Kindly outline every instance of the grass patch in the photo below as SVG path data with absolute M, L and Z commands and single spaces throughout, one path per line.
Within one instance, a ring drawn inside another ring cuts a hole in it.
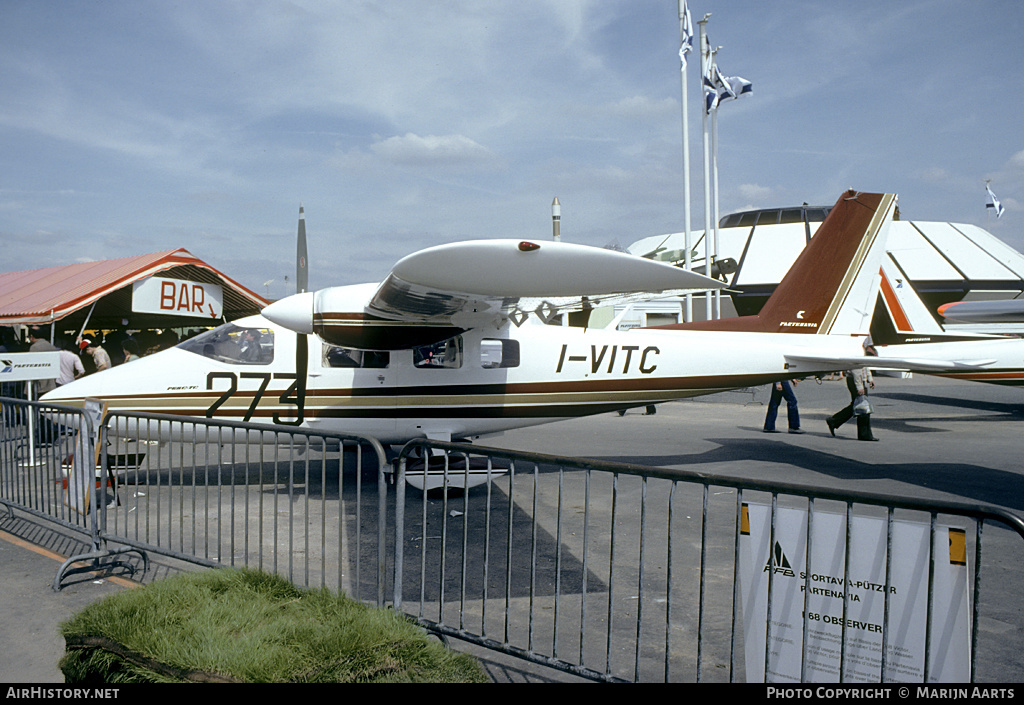
M 61 626 L 68 648 L 59 665 L 68 683 L 108 683 L 217 681 L 268 682 L 487 682 L 486 676 L 474 658 L 450 650 L 406 618 L 389 609 L 377 609 L 325 589 L 300 589 L 279 576 L 252 570 L 216 569 L 177 576 L 113 596 L 88 607 Z

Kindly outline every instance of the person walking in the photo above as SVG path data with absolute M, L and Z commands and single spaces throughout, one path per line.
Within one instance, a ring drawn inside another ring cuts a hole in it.
M 786 400 L 787 408 L 788 432 L 794 434 L 803 433 L 800 423 L 798 404 L 793 388 L 799 383 L 797 379 L 776 382 L 772 385 L 772 389 L 763 429 L 764 433 L 777 433 L 776 426 L 777 413 L 782 399 Z
M 866 366 L 845 372 L 847 386 L 851 397 L 850 404 L 832 416 L 827 418 L 826 422 L 831 435 L 835 437 L 835 430 L 841 426 L 852 417 L 856 415 L 857 423 L 857 439 L 864 441 L 878 441 L 879 439 L 873 435 L 870 423 L 870 405 L 867 399 L 869 388 L 874 388 L 874 382 L 871 372 Z M 863 398 L 862 402 L 858 399 Z

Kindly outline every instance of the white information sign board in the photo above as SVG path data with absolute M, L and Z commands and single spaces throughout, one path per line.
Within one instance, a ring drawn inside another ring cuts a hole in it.
M 60 351 L 49 351 L 47 352 L 36 352 L 16 353 L 0 352 L 0 382 L 12 382 L 51 379 L 57 379 L 60 374 Z
M 200 317 L 213 319 L 220 318 L 223 313 L 223 288 L 217 284 L 153 277 L 133 282 L 132 308 L 134 312 Z
M 851 523 L 849 568 L 844 565 L 847 538 L 846 515 L 814 510 L 809 569 L 807 565 L 807 509 L 776 508 L 775 544 L 769 553 L 771 506 L 749 503 L 744 505 L 740 573 L 747 682 L 800 682 L 805 611 L 808 629 L 804 682 L 838 682 L 842 658 L 843 682 L 880 682 L 886 595 L 889 613 L 886 635 L 886 679 L 897 682 L 923 682 L 926 639 L 930 639 L 929 669 L 931 682 L 966 682 L 970 680 L 970 616 L 968 606 L 969 565 L 966 556 L 966 535 L 962 529 L 937 526 L 934 545 L 930 547 L 928 522 L 893 521 L 889 584 L 886 580 L 886 518 L 853 516 Z M 769 571 L 773 571 L 770 650 L 765 678 Z M 930 561 L 934 558 L 931 634 L 926 638 Z

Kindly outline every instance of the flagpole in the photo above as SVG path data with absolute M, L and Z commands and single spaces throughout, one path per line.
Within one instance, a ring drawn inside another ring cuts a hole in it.
M 712 166 L 714 202 L 712 224 L 714 236 L 713 244 L 714 260 L 718 262 L 719 246 L 719 191 L 718 168 L 718 124 L 717 120 L 718 110 L 716 109 L 711 117 L 712 127 Z M 721 292 L 717 288 L 714 292 L 714 319 L 721 318 Z
M 705 204 L 705 235 L 706 271 L 710 276 L 710 264 L 712 259 L 718 262 L 719 248 L 719 219 L 718 138 L 718 126 L 717 117 L 719 105 L 723 102 L 736 99 L 752 91 L 752 83 L 741 77 L 726 77 L 721 75 L 715 57 L 721 47 L 712 50 L 708 44 L 704 26 L 702 22 L 701 27 L 701 42 L 702 58 L 705 62 L 702 69 L 702 78 L 705 108 L 704 120 L 705 130 L 705 181 L 706 185 Z M 714 299 L 714 319 L 721 318 L 721 293 L 716 289 Z M 709 157 L 708 148 L 707 120 L 709 112 L 711 121 L 711 148 Z M 710 158 L 712 174 L 710 178 L 712 183 L 708 185 L 707 163 Z M 708 302 L 708 317 L 711 318 L 710 293 L 707 298 Z M 710 202 L 710 193 L 714 193 L 713 209 Z M 709 211 L 714 222 L 709 223 Z
M 710 250 L 709 246 L 711 206 L 710 169 L 708 117 L 707 101 L 706 96 L 702 108 L 703 158 L 704 196 L 704 237 L 705 259 L 705 274 L 710 277 Z M 701 73 L 703 77 L 708 75 L 708 66 L 711 58 L 706 33 L 706 24 L 710 15 L 706 15 L 699 23 L 700 31 L 699 30 L 701 53 Z M 705 313 L 707 321 L 712 318 L 711 295 L 705 291 Z
M 690 159 L 688 143 L 688 99 L 686 87 L 687 81 L 687 63 L 684 52 L 687 40 L 687 34 L 691 29 L 688 25 L 688 12 L 686 6 L 686 0 L 678 0 L 680 37 L 681 81 L 682 133 L 683 165 L 684 195 L 684 268 L 689 271 L 692 265 L 691 246 L 691 201 L 689 180 L 690 176 Z M 692 322 L 692 293 L 687 292 L 685 296 L 684 317 L 685 322 Z M 693 41 L 691 36 L 688 41 Z

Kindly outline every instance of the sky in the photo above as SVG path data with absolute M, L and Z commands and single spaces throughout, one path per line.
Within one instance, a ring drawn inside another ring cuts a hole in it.
M 562 240 L 603 247 L 684 230 L 683 132 L 678 0 L 343 0 L 2 0 L 0 9 L 0 271 L 16 271 L 185 248 L 254 291 L 275 298 L 294 292 L 296 217 L 303 206 L 309 240 L 310 288 L 380 281 L 399 258 L 424 247 L 473 238 L 550 239 L 553 198 L 560 199 Z M 1016 0 L 866 0 L 855 4 L 814 0 L 689 0 L 694 23 L 710 12 L 706 27 L 722 73 L 751 80 L 753 93 L 720 106 L 718 118 L 718 213 L 795 204 L 832 205 L 845 188 L 899 193 L 902 218 L 977 224 L 1021 252 L 1024 246 L 1024 4 Z M 692 228 L 703 229 L 703 147 L 698 56 L 690 54 L 686 80 Z M 998 220 L 984 207 L 986 179 L 1006 210 Z

